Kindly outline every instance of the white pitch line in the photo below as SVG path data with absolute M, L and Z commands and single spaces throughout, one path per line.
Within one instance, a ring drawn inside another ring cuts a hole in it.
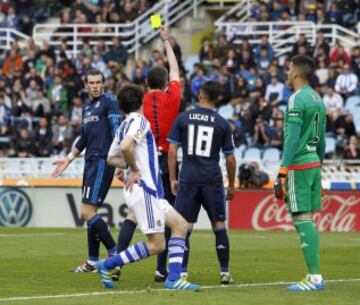
M 101 296 L 111 295 L 138 294 L 142 294 L 152 292 L 171 292 L 175 290 L 161 289 L 144 289 L 142 290 L 133 290 L 103 291 L 83 293 L 54 295 L 32 296 L 13 297 L 7 298 L 0 298 L 0 302 L 25 301 L 36 300 L 51 299 L 74 298 L 78 297 Z M 279 282 L 255 283 L 249 283 L 234 285 L 220 286 L 222 285 L 206 286 L 202 286 L 200 290 L 203 289 L 243 288 L 275 286 L 289 285 L 295 282 L 289 282 L 281 281 Z M 326 283 L 339 283 L 360 282 L 360 278 L 356 279 L 340 279 L 326 280 Z
M 0 234 L 0 237 L 19 237 L 36 236 L 61 236 L 65 234 L 63 233 L 20 233 L 22 234 L 10 233 L 9 234 L 3 233 L 5 234 Z

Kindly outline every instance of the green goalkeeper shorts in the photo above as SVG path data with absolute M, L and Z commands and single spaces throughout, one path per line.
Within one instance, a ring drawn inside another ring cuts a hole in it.
M 286 187 L 286 201 L 289 213 L 308 212 L 316 211 L 321 209 L 321 167 L 316 167 L 314 168 L 298 170 L 289 170 L 288 173 Z

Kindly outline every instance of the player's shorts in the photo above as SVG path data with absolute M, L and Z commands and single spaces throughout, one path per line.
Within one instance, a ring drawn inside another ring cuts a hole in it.
M 286 201 L 289 213 L 308 212 L 316 211 L 321 209 L 321 167 L 317 167 L 315 168 L 306 169 L 300 170 L 289 170 L 287 178 L 286 191 Z
M 145 234 L 163 233 L 165 229 L 165 220 L 167 212 L 173 208 L 166 200 L 157 198 L 145 190 L 140 186 L 138 184 L 134 184 L 131 192 L 127 190 L 124 191 L 124 195 L 125 201 L 128 207 L 134 214 L 137 223 L 140 230 Z
M 176 198 L 175 205 L 175 209 L 184 217 L 187 222 L 192 223 L 196 223 L 200 210 L 201 206 L 203 206 L 207 213 L 209 218 L 212 223 L 219 221 L 226 221 L 225 194 L 224 187 L 222 183 L 215 185 L 192 185 L 180 183 Z
M 92 204 L 98 206 L 100 206 L 104 201 L 111 185 L 113 179 L 115 168 L 106 164 L 106 159 L 97 159 L 95 160 L 86 160 L 85 162 L 83 178 L 82 195 L 82 203 Z

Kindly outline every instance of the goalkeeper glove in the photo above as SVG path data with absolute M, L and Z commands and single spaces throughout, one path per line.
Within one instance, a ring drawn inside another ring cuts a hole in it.
M 282 167 L 282 165 L 279 169 L 279 170 L 274 186 L 274 193 L 276 198 L 280 199 L 285 200 L 286 194 L 286 183 L 288 170 L 287 167 Z

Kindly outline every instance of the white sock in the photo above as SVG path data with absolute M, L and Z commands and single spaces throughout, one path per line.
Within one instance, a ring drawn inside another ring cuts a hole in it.
M 323 278 L 321 274 L 308 274 L 307 277 L 307 279 L 314 283 L 315 283 L 319 284 L 323 279 Z

